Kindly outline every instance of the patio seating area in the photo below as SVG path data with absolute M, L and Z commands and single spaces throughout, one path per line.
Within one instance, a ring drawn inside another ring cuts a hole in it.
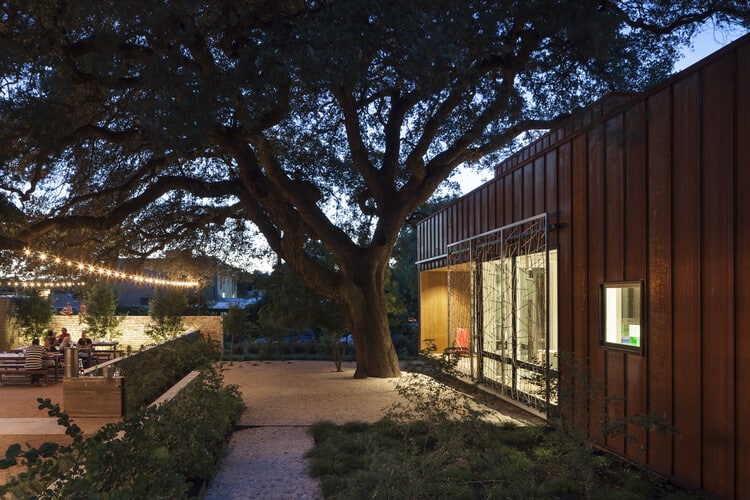
M 44 362 L 48 365 L 41 369 L 28 369 L 26 366 L 26 359 L 23 350 L 19 352 L 6 352 L 0 353 L 0 385 L 4 385 L 8 383 L 31 383 L 36 377 L 41 377 L 41 385 L 46 386 L 51 378 L 56 382 L 60 380 L 63 372 L 62 353 L 49 353 Z
M 46 367 L 41 370 L 26 369 L 25 347 L 17 347 L 8 352 L 0 352 L 0 386 L 8 384 L 29 384 L 37 377 L 41 377 L 41 385 L 46 386 L 52 381 L 56 383 L 62 380 L 62 376 L 65 372 L 65 361 L 63 352 L 53 352 L 47 353 L 44 359 Z M 75 369 L 86 369 L 109 362 L 118 357 L 121 353 L 117 350 L 118 342 L 114 341 L 93 343 L 91 349 L 78 349 L 78 354 L 74 357 L 81 362 Z

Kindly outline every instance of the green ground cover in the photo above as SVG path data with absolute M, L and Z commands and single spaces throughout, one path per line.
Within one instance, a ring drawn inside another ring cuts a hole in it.
M 501 407 L 499 400 L 477 390 L 458 377 L 455 358 L 423 356 L 402 377 L 396 388 L 404 400 L 389 409 L 385 418 L 373 424 L 351 423 L 343 425 L 321 422 L 310 428 L 316 445 L 308 454 L 311 475 L 319 479 L 326 499 L 376 498 L 527 499 L 576 499 L 580 498 L 655 499 L 700 498 L 700 494 L 684 490 L 642 468 L 596 449 L 583 436 L 559 431 L 548 425 L 525 425 L 492 411 Z

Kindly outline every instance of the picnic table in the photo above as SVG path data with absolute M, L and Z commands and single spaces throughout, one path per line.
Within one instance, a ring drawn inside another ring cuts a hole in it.
M 93 353 L 96 358 L 112 359 L 116 357 L 118 353 L 117 348 L 120 342 L 116 341 L 96 341 L 91 343 L 91 347 L 93 348 Z
M 25 364 L 26 359 L 22 347 L 20 352 L 14 352 L 19 349 L 15 349 L 11 352 L 0 353 L 0 386 L 2 383 L 2 375 L 21 375 L 25 376 L 36 375 L 43 375 L 45 382 L 48 369 L 46 366 L 42 371 L 32 370 L 27 370 Z M 45 360 L 50 360 L 54 361 L 54 366 L 48 368 L 53 368 L 55 382 L 57 382 L 63 356 L 61 353 L 51 352 L 46 355 Z

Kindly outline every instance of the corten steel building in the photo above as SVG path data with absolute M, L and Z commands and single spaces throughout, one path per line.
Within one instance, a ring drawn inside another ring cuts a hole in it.
M 750 498 L 750 35 L 745 37 L 644 93 L 609 95 L 499 165 L 494 179 L 418 224 L 418 268 L 420 272 L 420 330 L 422 344 L 457 353 L 461 369 L 496 392 L 549 419 L 560 417 L 565 428 L 582 432 L 603 447 L 644 464 L 659 473 L 722 498 Z M 674 426 L 665 436 L 628 422 L 625 431 L 605 436 L 604 425 L 635 419 L 641 414 Z

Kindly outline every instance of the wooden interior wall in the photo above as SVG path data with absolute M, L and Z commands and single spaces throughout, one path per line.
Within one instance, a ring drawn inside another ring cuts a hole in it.
M 447 273 L 444 269 L 419 272 L 420 298 L 420 349 L 426 349 L 432 341 L 439 352 L 443 352 L 448 345 L 448 306 Z
M 583 130 L 556 132 L 525 149 L 523 157 L 507 161 L 496 178 L 445 210 L 447 233 L 446 244 L 544 212 L 551 216 L 550 247 L 559 249 L 559 348 L 573 353 L 576 360 L 588 360 L 588 372 L 569 377 L 577 397 L 567 403 L 568 425 L 587 430 L 592 438 L 599 437 L 601 417 L 630 417 L 651 412 L 677 427 L 677 433 L 665 436 L 628 426 L 638 443 L 613 436 L 604 445 L 686 485 L 723 498 L 750 498 L 750 343 L 750 35 L 735 44 L 650 91 L 618 113 L 596 120 Z M 644 351 L 642 355 L 600 346 L 599 286 L 606 281 L 642 281 L 644 285 Z M 602 393 L 590 393 L 601 382 Z

